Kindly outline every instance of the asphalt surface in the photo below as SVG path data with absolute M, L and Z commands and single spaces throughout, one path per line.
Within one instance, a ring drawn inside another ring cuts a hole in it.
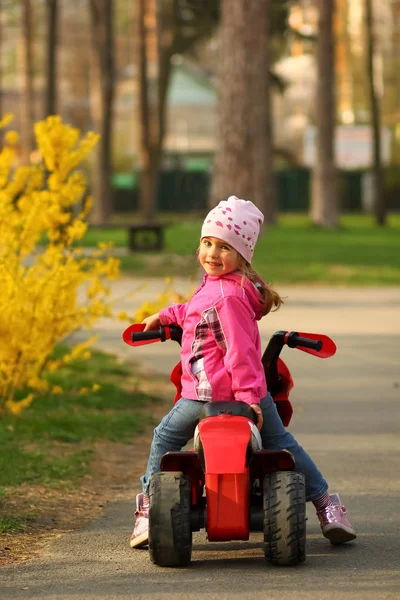
M 307 562 L 301 566 L 289 568 L 268 566 L 263 559 L 261 534 L 252 534 L 250 541 L 218 544 L 208 542 L 203 534 L 195 534 L 191 567 L 183 569 L 164 569 L 151 564 L 147 550 L 130 550 L 128 542 L 132 527 L 133 504 L 129 501 L 109 504 L 102 516 L 81 530 L 65 534 L 52 541 L 40 558 L 0 570 L 0 598 L 4 600 L 19 599 L 68 599 L 97 600 L 129 598 L 170 600 L 192 598 L 208 600 L 217 599 L 335 599 L 400 599 L 400 459 L 400 289 L 288 288 L 279 289 L 287 298 L 284 308 L 262 320 L 261 329 L 264 346 L 271 333 L 279 329 L 324 333 L 333 337 L 338 347 L 337 355 L 328 360 L 321 360 L 295 350 L 286 349 L 283 356 L 291 370 L 296 384 L 291 397 L 295 410 L 290 429 L 313 457 L 330 484 L 330 492 L 338 491 L 358 534 L 357 541 L 342 547 L 334 547 L 321 535 L 313 506 L 308 504 L 307 545 Z M 123 346 L 120 337 L 123 323 L 99 323 L 99 347 L 140 361 L 165 373 L 178 361 L 178 347 L 171 342 L 134 349 Z M 144 289 L 136 289 L 133 298 L 126 297 L 138 284 L 124 279 L 115 285 L 118 309 L 132 309 L 162 289 L 163 282 L 153 282 Z M 182 281 L 176 284 L 183 292 L 190 288 L 189 283 Z M 138 482 L 132 482 L 132 498 L 138 490 Z

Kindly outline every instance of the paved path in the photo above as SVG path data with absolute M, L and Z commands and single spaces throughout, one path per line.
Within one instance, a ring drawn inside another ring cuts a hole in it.
M 298 568 L 274 568 L 265 564 L 262 555 L 261 534 L 253 534 L 249 543 L 209 544 L 202 534 L 195 534 L 192 566 L 187 569 L 161 569 L 151 564 L 146 550 L 130 551 L 127 541 L 131 532 L 132 503 L 127 501 L 108 505 L 103 516 L 81 530 L 66 534 L 53 541 L 40 559 L 0 570 L 0 599 L 7 600 L 20 598 L 50 600 L 61 599 L 98 600 L 127 598 L 161 600 L 193 599 L 288 600 L 332 599 L 389 600 L 400 598 L 400 512 L 399 507 L 400 465 L 400 289 L 384 289 L 293 288 L 283 286 L 279 289 L 287 298 L 285 307 L 262 321 L 261 331 L 264 343 L 273 331 L 280 329 L 322 332 L 332 336 L 339 346 L 336 356 L 328 360 L 319 360 L 303 353 L 287 349 L 284 354 L 297 384 L 292 394 L 295 410 L 291 430 L 314 457 L 334 491 L 339 491 L 349 510 L 351 519 L 359 533 L 357 542 L 341 548 L 333 547 L 321 536 L 312 506 L 308 510 L 307 562 Z M 167 374 L 177 359 L 178 347 L 172 342 L 134 349 L 123 346 L 119 337 L 124 324 L 102 322 L 99 327 L 101 347 L 141 361 Z M 130 280 L 123 280 L 115 286 L 119 309 L 133 308 L 163 288 L 161 282 L 152 282 L 146 290 L 137 291 L 133 299 L 124 298 L 134 286 Z M 189 283 L 177 282 L 182 292 L 189 289 Z

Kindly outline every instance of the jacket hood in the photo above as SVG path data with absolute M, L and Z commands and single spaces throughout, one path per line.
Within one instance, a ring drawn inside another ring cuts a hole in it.
M 245 289 L 246 295 L 255 314 L 256 320 L 260 320 L 263 315 L 264 302 L 260 293 L 255 285 L 248 279 L 240 273 L 236 272 L 233 272 L 226 275 L 215 277 L 211 275 L 205 275 L 205 279 L 216 280 L 221 279 L 225 281 L 231 281 Z M 260 278 L 260 283 L 265 283 L 261 280 Z

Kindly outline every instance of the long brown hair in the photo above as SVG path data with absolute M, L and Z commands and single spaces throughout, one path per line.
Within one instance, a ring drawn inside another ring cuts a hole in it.
M 270 286 L 264 282 L 250 264 L 239 254 L 239 260 L 240 260 L 238 269 L 241 274 L 248 279 L 257 287 L 264 302 L 264 307 L 262 313 L 264 316 L 270 312 L 276 312 L 284 302 L 278 293 Z

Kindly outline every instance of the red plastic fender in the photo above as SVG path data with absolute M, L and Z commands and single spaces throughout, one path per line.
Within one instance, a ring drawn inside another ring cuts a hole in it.
M 181 362 L 180 362 L 175 365 L 175 366 L 172 371 L 170 376 L 170 380 L 174 385 L 176 389 L 176 392 L 174 400 L 174 405 L 182 396 L 182 387 L 181 380 L 183 372 L 182 370 L 182 366 Z
M 273 398 L 276 404 L 278 412 L 284 426 L 286 427 L 289 425 L 293 412 L 293 408 L 288 396 L 294 386 L 294 382 L 286 363 L 280 358 L 278 358 L 277 365 L 280 378 L 280 390 Z
M 208 538 L 211 541 L 249 540 L 249 472 L 246 463 L 246 454 L 251 435 L 250 423 L 248 419 L 224 414 L 217 417 L 208 417 L 199 422 L 199 433 L 204 453 L 207 512 L 207 521 L 206 526 Z

